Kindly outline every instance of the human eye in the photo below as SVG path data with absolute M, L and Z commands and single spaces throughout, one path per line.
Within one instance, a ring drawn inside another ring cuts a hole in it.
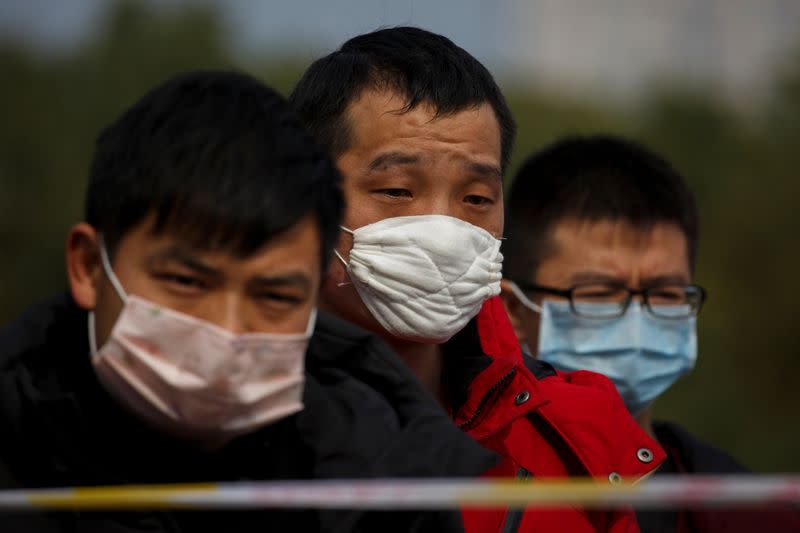
M 208 285 L 201 277 L 192 274 L 173 271 L 162 271 L 155 274 L 155 278 L 166 284 L 168 288 L 174 291 L 187 293 L 206 289 Z
M 486 209 L 496 204 L 503 193 L 499 186 L 499 180 L 496 184 L 493 180 L 488 180 L 481 178 L 469 178 L 463 188 L 462 195 L 462 201 L 469 207 L 475 209 Z
M 585 284 L 577 285 L 573 290 L 573 298 L 577 300 L 599 302 L 615 302 L 626 298 L 627 292 L 622 288 L 611 284 L 597 283 Z
M 297 308 L 305 303 L 306 297 L 298 291 L 277 289 L 271 289 L 255 292 L 252 297 L 265 315 L 275 316 L 276 313 L 284 313 Z
M 382 188 L 378 189 L 374 189 L 372 193 L 380 195 L 389 199 L 408 199 L 412 198 L 412 193 L 408 189 L 400 188 Z
M 661 287 L 650 289 L 648 295 L 652 303 L 666 305 L 677 305 L 682 304 L 687 300 L 685 287 L 673 286 Z
M 480 207 L 492 205 L 495 203 L 494 199 L 481 195 L 475 194 L 471 194 L 464 197 L 464 202 L 474 206 Z
M 258 293 L 254 296 L 260 300 L 266 302 L 273 302 L 283 304 L 297 304 L 302 302 L 303 298 L 299 295 L 283 291 L 275 290 L 273 291 L 267 291 Z

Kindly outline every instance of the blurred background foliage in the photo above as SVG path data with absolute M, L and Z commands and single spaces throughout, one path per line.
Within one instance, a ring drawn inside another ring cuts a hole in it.
M 774 94 L 761 109 L 744 113 L 728 106 L 713 94 L 677 86 L 654 85 L 647 98 L 627 104 L 583 97 L 578 99 L 532 87 L 501 82 L 521 128 L 509 177 L 524 157 L 563 134 L 608 132 L 635 137 L 664 154 L 686 176 L 696 194 L 701 214 L 701 246 L 696 280 L 710 291 L 710 299 L 700 318 L 700 355 L 696 371 L 669 390 L 656 406 L 656 416 L 678 421 L 696 434 L 725 449 L 755 470 L 800 472 L 800 422 L 797 379 L 800 372 L 800 337 L 794 315 L 800 290 L 797 206 L 800 190 L 800 53 L 773 75 Z M 0 106 L 0 297 L 0 324 L 5 324 L 33 302 L 66 287 L 62 251 L 67 228 L 82 218 L 83 196 L 94 140 L 100 129 L 152 86 L 178 71 L 199 68 L 235 67 L 245 69 L 286 94 L 308 64 L 295 60 L 236 63 L 217 15 L 209 6 L 156 12 L 138 3 L 118 3 L 96 38 L 75 52 L 44 58 L 19 45 L 0 44 Z

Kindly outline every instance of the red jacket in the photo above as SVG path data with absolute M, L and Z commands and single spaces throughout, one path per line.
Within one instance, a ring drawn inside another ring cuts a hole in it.
M 445 362 L 444 384 L 449 395 L 455 423 L 474 438 L 501 456 L 501 463 L 485 475 L 524 478 L 578 476 L 591 476 L 605 483 L 639 479 L 655 470 L 666 457 L 661 447 L 642 430 L 631 417 L 611 382 L 604 376 L 586 371 L 563 374 L 555 371 L 548 365 L 523 355 L 500 298 L 496 297 L 486 302 L 476 319 L 444 346 Z M 549 510 L 533 509 L 520 512 L 501 510 L 464 510 L 463 515 L 466 532 L 556 531 L 563 532 L 599 531 L 622 532 L 639 531 L 633 510 L 589 511 L 579 508 Z

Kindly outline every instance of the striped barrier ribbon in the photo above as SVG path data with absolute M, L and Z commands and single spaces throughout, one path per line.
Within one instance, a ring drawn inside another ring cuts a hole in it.
M 588 479 L 539 479 L 532 481 L 488 479 L 461 480 L 445 479 L 396 479 L 285 481 L 175 485 L 142 485 L 0 491 L 0 511 L 21 510 L 33 508 L 70 510 L 171 509 L 200 509 L 309 508 L 395 510 L 425 510 L 458 508 L 525 507 L 557 507 L 574 506 L 601 509 L 632 505 L 644 509 L 690 508 L 721 506 L 734 507 L 788 504 L 800 508 L 800 476 L 671 476 L 663 475 L 636 484 L 624 483 L 613 485 Z

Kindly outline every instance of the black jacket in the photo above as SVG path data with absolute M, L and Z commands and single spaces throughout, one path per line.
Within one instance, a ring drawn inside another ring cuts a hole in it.
M 781 532 L 800 531 L 800 513 L 787 507 L 775 507 L 766 509 L 740 508 L 736 509 L 716 508 L 637 512 L 637 517 L 642 533 L 698 533 L 727 532 L 731 533 L 759 531 L 770 532 Z M 668 459 L 655 474 L 699 474 L 706 475 L 747 474 L 751 472 L 727 453 L 697 438 L 676 424 L 668 422 L 654 422 L 653 429 L 659 442 L 667 453 Z
M 321 312 L 309 349 L 303 411 L 209 453 L 197 452 L 146 427 L 121 407 L 102 389 L 90 365 L 86 314 L 66 294 L 38 305 L 0 331 L 0 488 L 21 488 L 253 480 L 376 477 L 472 477 L 494 465 L 496 458 L 458 430 L 400 360 L 376 337 Z M 461 529 L 458 513 L 327 511 L 200 512 L 154 511 L 108 513 L 104 512 L 14 513 L 0 514 L 0 531 L 117 532 L 264 531 L 444 531 Z

